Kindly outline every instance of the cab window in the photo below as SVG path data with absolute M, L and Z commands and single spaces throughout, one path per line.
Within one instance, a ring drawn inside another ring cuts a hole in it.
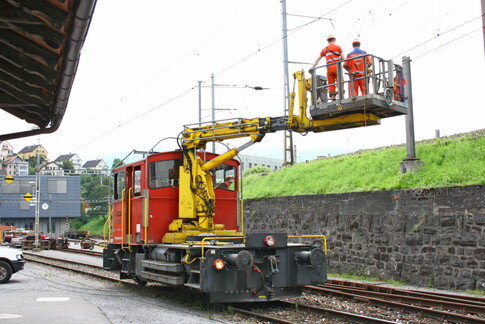
M 134 196 L 140 196 L 141 194 L 141 171 L 140 167 L 136 167 L 138 168 L 135 168 L 133 177 L 134 189 L 133 194 L 134 192 Z
M 149 185 L 151 189 L 161 188 L 173 186 L 178 186 L 179 176 L 179 168 L 182 164 L 182 159 L 175 159 L 173 160 L 167 160 L 161 161 L 151 162 L 149 166 Z
M 222 164 L 212 170 L 213 174 L 214 189 L 215 188 L 223 189 L 232 191 L 236 190 L 236 178 L 237 180 L 236 171 L 236 167 L 232 166 L 228 164 Z
M 122 197 L 122 192 L 125 187 L 125 173 L 126 172 L 122 171 L 117 173 L 114 175 L 114 199 L 117 200 L 121 199 Z

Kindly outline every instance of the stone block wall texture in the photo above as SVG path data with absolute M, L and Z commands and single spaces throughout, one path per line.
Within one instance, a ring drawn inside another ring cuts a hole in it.
M 472 186 L 405 190 L 281 197 L 245 200 L 246 232 L 286 232 L 290 235 L 305 234 L 326 234 L 329 241 L 329 272 L 360 274 L 402 281 L 412 284 L 441 288 L 485 290 L 485 185 Z

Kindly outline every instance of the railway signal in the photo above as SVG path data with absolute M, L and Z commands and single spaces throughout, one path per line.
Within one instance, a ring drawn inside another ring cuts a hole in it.
M 33 195 L 29 193 L 27 193 L 23 196 L 24 200 L 25 200 L 29 202 L 33 197 Z
M 11 183 L 14 181 L 14 177 L 11 175 L 6 175 L 8 176 L 5 176 L 4 180 L 6 181 L 4 182 Z

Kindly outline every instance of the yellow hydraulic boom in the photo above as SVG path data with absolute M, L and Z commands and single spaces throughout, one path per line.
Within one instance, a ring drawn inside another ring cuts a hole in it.
M 238 155 L 239 152 L 253 144 L 262 140 L 266 133 L 288 130 L 300 133 L 317 132 L 379 124 L 380 118 L 370 113 L 358 113 L 318 120 L 313 120 L 308 117 L 307 93 L 311 88 L 311 79 L 306 79 L 303 71 L 293 73 L 298 89 L 298 114 L 294 114 L 295 99 L 296 95 L 294 91 L 290 94 L 289 116 L 241 119 L 219 122 L 202 126 L 186 127 L 182 134 L 183 164 L 180 168 L 179 189 L 179 217 L 169 225 L 169 232 L 163 238 L 163 243 L 182 243 L 187 241 L 187 237 L 203 234 L 226 235 L 236 235 L 241 234 L 234 230 L 225 230 L 224 225 L 213 223 L 213 219 L 215 207 L 215 196 L 211 170 L 228 160 Z M 196 154 L 197 150 L 205 149 L 208 142 L 229 140 L 243 137 L 247 137 L 251 140 L 238 148 L 233 148 L 213 159 L 205 162 Z

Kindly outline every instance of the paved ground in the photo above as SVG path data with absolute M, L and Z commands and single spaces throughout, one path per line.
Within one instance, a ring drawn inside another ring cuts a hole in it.
M 131 289 L 73 273 L 31 263 L 28 263 L 25 269 L 13 275 L 9 283 L 0 285 L 0 322 L 11 323 L 105 323 L 212 323 L 224 321 L 215 314 L 191 309 L 170 300 L 169 295 L 165 298 L 160 296 L 148 296 L 143 289 Z

